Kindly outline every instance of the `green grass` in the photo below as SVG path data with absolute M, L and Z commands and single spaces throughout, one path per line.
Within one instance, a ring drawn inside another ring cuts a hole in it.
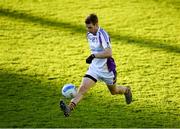
M 52 0 L 1 0 L 0 5 L 0 115 L 0 128 L 11 127 L 42 127 L 75 128 L 84 127 L 93 128 L 97 127 L 102 128 L 106 127 L 109 128 L 141 127 L 147 128 L 158 127 L 180 128 L 180 21 L 180 4 L 179 0 L 150 0 L 146 1 L 140 0 L 123 0 L 119 1 L 91 0 L 82 1 L 78 0 Z M 96 13 L 99 17 L 99 25 L 108 31 L 111 37 L 114 57 L 116 61 L 118 76 L 118 84 L 123 85 L 131 85 L 133 93 L 133 103 L 127 106 L 124 101 L 124 96 L 111 96 L 108 90 L 104 84 L 99 82 L 90 90 L 69 118 L 64 118 L 63 114 L 59 109 L 58 105 L 60 97 L 64 99 L 60 93 L 62 86 L 67 83 L 73 83 L 79 86 L 88 66 L 84 61 L 89 54 L 89 47 L 85 37 L 86 33 L 84 22 L 85 17 L 92 12 Z

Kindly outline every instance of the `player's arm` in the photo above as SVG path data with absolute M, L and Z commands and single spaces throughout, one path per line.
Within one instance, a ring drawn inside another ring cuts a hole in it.
M 108 58 L 112 56 L 112 52 L 110 44 L 110 39 L 108 35 L 106 35 L 108 34 L 103 31 L 103 34 L 101 36 L 101 42 L 102 46 L 104 49 L 104 51 L 92 54 L 86 59 L 86 63 L 90 64 L 94 58 Z
M 112 56 L 112 49 L 109 47 L 104 50 L 104 51 L 94 54 L 95 58 L 108 58 Z
M 112 52 L 111 48 L 107 48 L 103 51 L 95 54 L 91 54 L 86 60 L 86 63 L 90 64 L 94 58 L 108 58 L 112 56 Z
M 112 49 L 111 48 L 109 35 L 103 30 L 101 31 L 101 35 L 99 36 L 101 40 L 101 44 L 104 49 L 104 51 L 93 54 L 95 55 L 95 58 L 107 58 L 112 57 Z

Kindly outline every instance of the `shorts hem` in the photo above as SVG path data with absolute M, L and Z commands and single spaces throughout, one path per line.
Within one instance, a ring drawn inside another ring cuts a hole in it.
M 96 79 L 90 75 L 86 74 L 85 74 L 84 78 L 85 77 L 89 78 L 95 82 L 97 82 L 97 79 Z

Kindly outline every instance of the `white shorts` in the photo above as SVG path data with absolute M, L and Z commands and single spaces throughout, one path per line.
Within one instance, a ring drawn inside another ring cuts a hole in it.
M 93 70 L 92 68 L 89 68 L 84 77 L 87 77 L 91 79 L 96 82 L 97 81 L 99 80 L 105 82 L 107 86 L 108 85 L 114 85 L 116 82 L 116 77 L 117 75 L 116 70 L 110 72 Z

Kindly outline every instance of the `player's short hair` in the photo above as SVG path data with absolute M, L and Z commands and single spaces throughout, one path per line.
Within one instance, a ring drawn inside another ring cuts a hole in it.
M 85 20 L 86 25 L 87 24 L 91 24 L 91 22 L 94 26 L 97 22 L 98 24 L 98 18 L 96 14 L 90 14 Z

